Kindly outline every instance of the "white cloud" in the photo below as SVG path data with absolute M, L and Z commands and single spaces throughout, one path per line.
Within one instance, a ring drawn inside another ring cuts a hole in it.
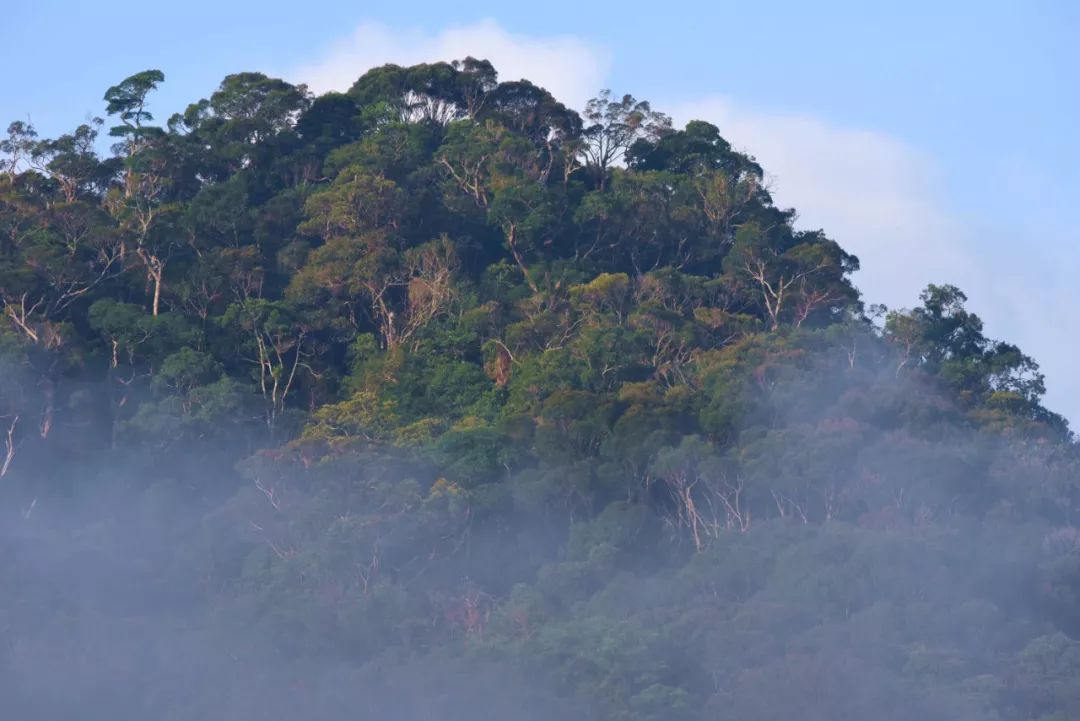
M 292 81 L 306 83 L 316 92 L 346 89 L 368 69 L 387 63 L 406 65 L 428 62 L 461 59 L 469 55 L 490 60 L 499 72 L 500 81 L 526 79 L 547 88 L 554 96 L 571 107 L 580 107 L 602 87 L 610 65 L 610 53 L 572 36 L 531 37 L 511 34 L 491 19 L 476 23 L 453 27 L 434 33 L 416 29 L 395 30 L 374 22 L 364 22 L 348 37 L 333 44 L 317 62 L 287 74 Z

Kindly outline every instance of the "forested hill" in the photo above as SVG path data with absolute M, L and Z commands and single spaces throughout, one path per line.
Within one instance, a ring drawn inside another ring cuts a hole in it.
M 0 697 L 4 718 L 42 720 L 506 719 L 808 721 L 1065 721 L 1080 717 L 1080 464 L 1068 424 L 1042 406 L 1043 380 L 1034 361 L 1013 345 L 988 338 L 957 287 L 930 284 L 911 310 L 884 310 L 851 284 L 859 262 L 823 232 L 795 228 L 794 211 L 774 206 L 760 166 L 700 120 L 680 129 L 646 102 L 603 92 L 579 114 L 526 80 L 500 83 L 487 61 L 371 69 L 346 92 L 320 95 L 255 72 L 228 76 L 214 93 L 164 122 L 152 113 L 161 71 L 141 71 L 105 92 L 103 116 L 53 140 L 16 121 L 0 146 Z

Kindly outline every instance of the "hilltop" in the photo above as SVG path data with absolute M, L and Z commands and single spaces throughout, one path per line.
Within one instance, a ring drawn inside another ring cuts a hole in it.
M 365 711 L 390 718 L 775 719 L 1062 720 L 1080 715 L 1080 501 L 1075 440 L 1065 421 L 1041 405 L 1045 386 L 1036 362 L 1012 344 L 987 337 L 960 288 L 931 284 L 909 309 L 884 309 L 850 279 L 860 262 L 821 230 L 796 230 L 793 210 L 775 206 L 760 166 L 703 120 L 678 128 L 648 102 L 603 91 L 579 113 L 528 81 L 500 82 L 490 62 L 469 58 L 451 63 L 371 69 L 346 92 L 321 95 L 259 73 L 229 75 L 215 92 L 161 123 L 151 112 L 163 72 L 145 70 L 106 90 L 103 117 L 52 140 L 16 121 L 0 146 L 0 349 L 1 533 L 0 690 L 13 712 L 35 718 L 179 719 L 336 718 Z

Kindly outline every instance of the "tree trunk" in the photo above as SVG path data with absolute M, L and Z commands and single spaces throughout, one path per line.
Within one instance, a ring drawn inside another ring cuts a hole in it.
M 162 287 L 162 274 L 160 272 L 153 274 L 154 285 L 154 289 L 152 305 L 152 315 L 156 318 L 159 314 L 161 293 Z
M 522 272 L 525 280 L 530 289 L 535 293 L 539 293 L 539 289 L 532 277 L 530 272 L 519 252 L 516 243 L 516 224 L 510 223 L 506 234 L 508 246 L 516 263 Z

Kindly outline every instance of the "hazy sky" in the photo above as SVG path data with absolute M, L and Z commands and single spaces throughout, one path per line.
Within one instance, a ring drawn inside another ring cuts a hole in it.
M 347 86 L 371 64 L 456 58 L 469 54 L 491 58 L 505 80 L 528 76 L 576 107 L 600 87 L 636 94 L 683 121 L 696 116 L 715 122 L 736 146 L 756 156 L 771 175 L 777 202 L 799 208 L 802 227 L 822 227 L 864 262 L 856 281 L 868 301 L 911 306 L 927 282 L 953 282 L 965 290 L 991 335 L 1015 342 L 1042 364 L 1049 382 L 1048 405 L 1080 423 L 1080 374 L 1072 371 L 1080 344 L 1080 292 L 1071 288 L 1080 260 L 1080 234 L 1071 215 L 1080 200 L 1080 140 L 1077 136 L 1080 4 L 1062 0 L 975 1 L 880 3 L 828 1 L 612 3 L 552 1 L 536 4 L 419 1 L 376 4 L 351 0 L 189 0 L 179 4 L 37 0 L 4 8 L 1 51 L 0 122 L 30 117 L 44 134 L 63 132 L 102 110 L 105 88 L 139 69 L 160 68 L 167 78 L 155 104 L 159 119 L 210 93 L 226 73 L 256 69 L 324 89 Z

